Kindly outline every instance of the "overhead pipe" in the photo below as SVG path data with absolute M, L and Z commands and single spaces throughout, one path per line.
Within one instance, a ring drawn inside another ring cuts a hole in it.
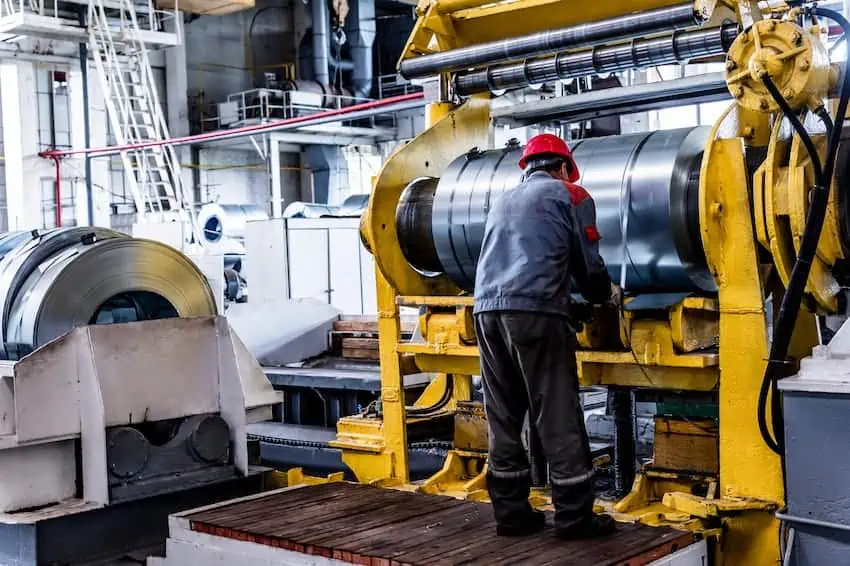
M 317 82 L 324 85 L 329 84 L 330 80 L 329 67 L 329 43 L 330 39 L 329 28 L 329 13 L 327 0 L 312 0 L 311 14 L 312 16 L 312 38 L 314 77 Z
M 738 34 L 738 24 L 730 23 L 722 26 L 692 31 L 676 31 L 665 36 L 646 39 L 636 39 L 630 42 L 608 46 L 600 46 L 576 52 L 561 52 L 547 57 L 500 65 L 474 71 L 457 74 L 454 80 L 455 93 L 465 96 L 481 92 L 520 88 L 556 80 L 563 80 L 595 74 L 676 63 L 725 53 Z
M 123 152 L 155 147 L 190 145 L 205 142 L 221 141 L 225 140 L 330 123 L 345 120 L 354 120 L 368 117 L 381 113 L 398 112 L 420 108 L 427 104 L 423 92 L 419 92 L 371 101 L 309 115 L 301 116 L 248 126 L 148 142 L 92 148 L 44 151 L 39 153 L 39 157 L 52 159 L 80 155 L 90 155 L 94 157 L 113 155 Z
M 530 56 L 539 56 L 566 49 L 582 47 L 616 39 L 627 39 L 651 33 L 702 24 L 708 15 L 696 10 L 694 3 L 689 2 L 676 6 L 638 12 L 625 16 L 613 18 L 491 42 L 403 60 L 399 66 L 399 72 L 406 79 L 422 78 L 443 72 L 463 70 L 486 64 L 510 61 Z

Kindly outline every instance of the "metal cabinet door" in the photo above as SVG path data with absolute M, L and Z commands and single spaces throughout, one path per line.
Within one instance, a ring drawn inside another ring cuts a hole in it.
M 363 314 L 360 242 L 358 228 L 341 227 L 329 229 L 329 256 L 330 260 L 331 304 L 339 309 L 345 314 Z
M 329 273 L 329 235 L 327 229 L 290 229 L 288 246 L 290 271 L 290 297 L 294 299 L 299 298 L 313 298 L 325 302 L 330 302 Z

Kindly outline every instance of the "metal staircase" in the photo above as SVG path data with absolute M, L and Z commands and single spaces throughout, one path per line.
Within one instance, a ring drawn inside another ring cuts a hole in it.
M 179 160 L 172 146 L 167 145 L 133 148 L 140 145 L 170 139 L 143 36 L 143 29 L 139 23 L 140 15 L 133 0 L 90 0 L 88 14 L 89 48 L 93 57 L 102 87 L 110 124 L 118 145 L 131 148 L 120 153 L 128 185 L 135 202 L 139 221 L 167 222 L 180 221 L 189 223 L 192 234 L 199 234 L 196 215 L 185 195 Z M 141 15 L 149 28 L 157 24 L 153 4 L 148 0 L 150 11 L 144 10 Z

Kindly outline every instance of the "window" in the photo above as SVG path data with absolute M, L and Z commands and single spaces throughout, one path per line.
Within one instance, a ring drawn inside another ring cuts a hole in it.
M 42 71 L 37 72 L 36 94 L 38 101 L 38 137 L 40 150 L 59 149 L 66 149 L 71 147 L 71 132 L 67 72 L 55 70 Z

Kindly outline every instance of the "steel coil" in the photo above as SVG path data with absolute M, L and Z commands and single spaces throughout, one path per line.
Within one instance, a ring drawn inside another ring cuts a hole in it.
M 102 228 L 77 227 L 79 228 L 54 229 L 43 231 L 21 232 L 7 240 L 5 234 L 0 239 L 0 248 L 8 242 L 10 248 L 0 261 L 0 321 L 5 321 L 0 326 L 0 353 L 5 353 L 6 333 L 6 325 L 13 302 L 27 278 L 47 260 L 55 254 L 71 246 L 85 242 L 94 242 L 114 238 L 129 238 L 125 234 Z
M 212 203 L 201 206 L 198 216 L 198 220 L 206 244 L 214 245 L 220 244 L 229 239 L 244 239 L 246 223 L 250 221 L 268 219 L 268 214 L 264 207 L 255 205 L 223 204 Z
M 158 242 L 136 239 L 106 229 L 74 228 L 0 236 L 0 303 L 4 309 L 0 327 L 3 335 L 1 356 L 6 359 L 17 359 L 79 325 L 137 321 L 174 317 L 210 316 L 216 313 L 215 301 L 207 280 L 191 260 L 178 251 Z
M 624 279 L 627 289 L 634 293 L 712 291 L 716 286 L 706 267 L 699 231 L 698 186 L 702 152 L 708 132 L 707 128 L 689 128 L 585 140 L 574 144 L 574 155 L 581 172 L 580 184 L 594 197 L 597 213 L 597 225 L 602 236 L 600 251 L 615 282 Z M 472 291 L 488 213 L 495 198 L 520 184 L 522 176 L 518 163 L 523 148 L 516 145 L 504 149 L 470 153 L 454 160 L 444 172 L 434 193 L 430 219 L 431 236 L 441 269 L 463 290 Z M 397 230 L 400 238 L 428 238 L 421 229 L 411 231 L 410 226 L 422 226 L 407 219 Z M 399 206 L 409 213 L 409 202 L 430 197 L 426 195 L 409 194 Z M 417 180 L 408 187 L 411 192 L 434 190 Z M 428 248 L 421 242 L 400 242 L 405 250 Z M 411 264 L 421 272 L 425 266 L 415 260 Z M 431 258 L 425 254 L 431 272 Z

